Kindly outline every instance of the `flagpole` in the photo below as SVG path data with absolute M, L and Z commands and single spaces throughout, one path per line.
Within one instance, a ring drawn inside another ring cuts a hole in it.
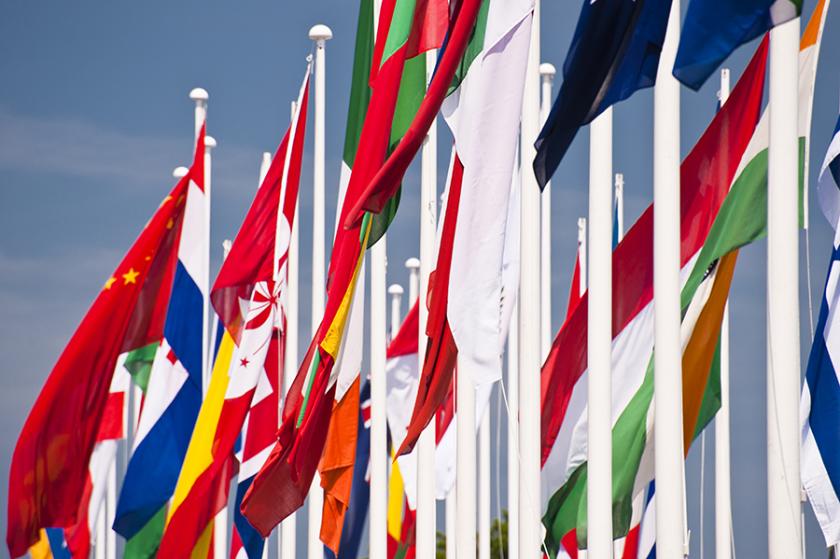
M 288 264 L 287 269 L 286 328 L 284 349 L 285 353 L 283 369 L 283 393 L 288 394 L 297 372 L 298 368 L 299 314 L 299 243 L 300 219 L 296 218 L 292 225 L 290 242 L 287 259 Z M 280 525 L 278 547 L 278 555 L 280 559 L 296 559 L 296 513 L 292 513 L 282 521 Z M 284 399 L 277 398 L 280 407 L 278 415 L 278 428 L 282 421 L 282 411 Z M 299 217 L 299 198 L 296 198 L 295 215 Z M 271 153 L 263 153 L 264 162 L 267 154 L 270 163 Z M 292 115 L 295 111 L 295 102 L 292 102 Z
M 202 394 L 206 393 L 210 373 L 208 364 L 209 348 L 209 285 L 200 286 L 203 292 L 202 337 Z M 190 91 L 189 97 L 195 102 L 194 117 L 194 136 L 197 141 L 201 128 L 206 122 L 208 109 L 209 94 L 204 88 L 195 88 Z M 211 173 L 209 168 L 205 168 L 205 181 L 204 190 L 206 202 L 205 207 L 205 231 L 209 238 L 210 230 L 210 206 L 211 196 L 210 179 Z M 209 243 L 207 241 L 205 259 L 205 280 L 209 283 L 209 272 L 210 250 Z M 205 167 L 208 163 L 208 157 L 205 149 Z
M 615 173 L 615 198 L 616 228 L 615 234 L 616 238 L 619 242 L 623 239 L 624 233 L 624 201 L 623 197 L 624 179 L 623 173 Z
M 654 390 L 655 422 L 654 426 L 656 497 L 656 538 L 657 556 L 668 559 L 687 556 L 687 542 L 685 536 L 683 423 L 682 414 L 682 373 L 680 333 L 681 314 L 680 307 L 680 99 L 679 84 L 672 73 L 680 32 L 680 1 L 673 0 L 660 60 L 654 95 L 654 272 L 654 313 L 655 317 Z
M 540 347 L 539 322 L 533 319 L 540 316 L 540 281 L 539 242 L 540 192 L 532 166 L 535 156 L 534 144 L 540 129 L 539 103 L 540 17 L 540 1 L 534 3 L 534 13 L 524 87 L 521 132 L 522 171 L 521 206 L 519 321 L 519 448 L 520 460 L 519 483 L 519 559 L 532 559 L 536 558 L 541 550 L 540 493 Z
M 608 108 L 590 124 L 589 249 L 588 343 L 588 414 L 587 555 L 590 559 L 611 558 L 613 549 L 612 503 L 611 370 L 612 314 L 612 108 Z
M 408 305 L 410 309 L 418 297 L 419 289 L 420 259 L 413 257 L 406 260 L 405 265 L 409 272 L 409 300 Z
M 332 31 L 326 25 L 318 24 L 309 29 L 309 38 L 315 42 L 315 91 L 313 191 L 313 222 L 311 326 L 311 332 L 314 337 L 324 312 L 325 298 L 325 47 L 326 41 L 332 38 Z M 323 559 L 323 547 L 320 541 L 320 532 L 323 502 L 323 494 L 320 484 L 320 476 L 316 468 L 309 494 L 308 525 L 308 559 Z
M 799 558 L 802 552 L 799 449 L 800 441 L 799 418 L 800 370 L 799 322 L 798 173 L 798 141 L 797 118 L 798 94 L 798 64 L 800 21 L 798 17 L 791 21 L 774 27 L 770 33 L 770 51 L 768 189 L 768 262 L 767 295 L 768 338 L 767 387 L 768 501 L 768 551 L 771 558 Z
M 541 262 L 541 276 L 540 280 L 541 298 L 541 309 L 540 332 L 541 348 L 540 353 L 541 361 L 545 360 L 550 349 L 553 332 L 551 325 L 551 197 L 551 183 L 547 182 L 541 194 L 541 238 L 540 242 Z M 552 104 L 552 90 L 553 80 L 556 73 L 555 67 L 549 63 L 542 63 L 539 67 L 541 79 L 540 125 L 542 125 L 547 119 Z
M 716 559 L 730 559 L 732 538 L 731 529 L 731 496 L 730 443 L 729 364 L 729 306 L 727 301 L 721 326 L 720 343 L 720 407 L 715 418 L 715 523 Z M 726 103 L 730 92 L 730 72 L 727 67 L 720 71 L 720 82 L 719 101 L 721 107 Z
M 423 304 L 419 304 L 418 352 L 419 370 L 422 370 L 426 346 L 426 327 L 428 312 L 425 302 L 427 298 L 429 276 L 434 266 L 437 217 L 437 133 L 436 122 L 432 121 L 421 151 L 420 241 L 419 299 Z M 436 552 L 435 425 L 433 420 L 421 434 L 418 440 L 416 535 L 416 559 L 435 559 Z M 431 50 L 426 52 L 426 83 L 430 80 L 436 62 L 437 50 Z
M 476 559 L 476 435 L 475 384 L 468 372 L 458 366 L 456 372 L 456 441 L 456 558 L 461 559 Z
M 482 416 L 479 426 L 479 446 L 478 475 L 479 481 L 478 504 L 478 522 L 479 526 L 478 559 L 490 559 L 490 501 L 491 497 L 490 462 L 490 406 L 488 405 Z
M 447 495 L 445 501 L 445 538 L 446 536 L 445 555 L 446 559 L 455 559 L 456 555 L 456 506 L 456 502 L 455 489 L 453 488 Z M 457 419 L 453 417 L 453 421 Z
M 370 377 L 371 386 L 370 469 L 370 548 L 369 555 L 371 559 L 385 559 L 387 555 L 387 470 L 388 463 L 386 421 L 386 345 L 388 336 L 387 332 L 386 297 L 387 235 L 383 235 L 370 250 Z
M 518 347 L 519 318 L 518 291 L 512 311 L 510 325 L 508 333 L 506 357 L 507 363 L 507 383 L 506 387 L 507 395 L 507 470 L 508 538 L 507 557 L 515 557 L 519 552 L 519 451 L 518 412 L 519 408 L 518 369 L 519 356 Z M 514 181 L 522 175 L 520 152 L 521 136 L 518 141 L 514 161 Z
M 390 339 L 393 340 L 398 333 L 401 321 L 401 304 L 404 291 L 403 287 L 398 284 L 393 284 L 389 286 L 388 291 L 391 301 L 390 310 L 391 314 L 390 321 Z

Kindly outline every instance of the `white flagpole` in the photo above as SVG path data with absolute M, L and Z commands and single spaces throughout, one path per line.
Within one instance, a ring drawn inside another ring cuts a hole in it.
M 271 164 L 272 158 L 272 154 L 269 152 L 263 152 L 262 155 L 259 172 L 258 187 L 261 186 L 264 181 Z M 294 102 L 292 102 L 293 108 L 294 111 Z
M 770 558 L 801 558 L 800 490 L 799 431 L 800 356 L 799 336 L 798 157 L 797 107 L 798 103 L 798 58 L 800 22 L 798 18 L 775 27 L 770 32 L 770 80 L 768 182 L 768 254 L 767 303 L 768 337 L 767 390 L 768 498 L 768 549 Z
M 507 393 L 507 474 L 508 533 L 507 550 L 508 557 L 515 557 L 519 552 L 519 448 L 518 415 L 519 406 L 518 371 L 519 354 L 518 349 L 519 314 L 518 309 L 518 291 L 511 315 L 511 319 L 508 333 L 506 357 L 507 365 L 506 389 Z M 514 181 L 521 179 L 520 137 L 517 141 L 517 147 L 514 160 Z
M 488 404 L 479 424 L 479 446 L 478 475 L 479 481 L 478 504 L 478 526 L 479 530 L 478 559 L 490 559 L 490 535 L 491 525 L 490 512 L 491 486 L 490 447 L 490 408 Z
M 420 259 L 413 257 L 406 260 L 405 265 L 409 272 L 409 299 L 408 306 L 411 307 L 417 299 L 419 294 Z
M 392 284 L 388 289 L 391 301 L 390 310 L 391 314 L 390 319 L 390 338 L 392 341 L 398 332 L 401 322 L 401 304 L 404 291 L 403 287 L 398 284 Z
M 729 379 L 729 307 L 727 301 L 721 326 L 720 355 L 720 393 L 721 403 L 715 419 L 715 523 L 716 559 L 731 559 L 731 508 L 730 435 Z M 719 100 L 722 107 L 727 100 L 730 92 L 730 72 L 727 67 L 720 71 L 720 83 Z
M 299 312 L 299 233 L 300 229 L 299 208 L 299 199 L 296 199 L 295 213 L 296 217 L 292 226 L 290 242 L 287 259 L 287 281 L 285 351 L 283 378 L 283 393 L 287 394 L 295 378 L 298 368 Z M 279 559 L 296 559 L 296 513 L 292 513 L 281 522 L 279 532 L 278 553 Z M 284 401 L 278 400 L 279 405 L 278 426 L 282 421 L 282 409 Z M 263 161 L 267 155 L 270 162 L 271 153 L 263 153 Z M 292 114 L 294 114 L 296 102 L 292 102 Z
M 458 367 L 456 374 L 456 408 L 457 412 L 456 431 L 457 442 L 456 449 L 456 554 L 458 559 L 476 559 L 476 437 L 475 384 L 469 374 Z
M 616 220 L 616 237 L 619 242 L 623 239 L 624 233 L 624 201 L 623 197 L 624 179 L 623 173 L 615 173 L 615 210 L 617 219 Z
M 680 32 L 680 1 L 673 0 L 666 34 L 661 54 L 654 96 L 654 271 L 655 354 L 654 395 L 655 416 L 654 437 L 655 441 L 656 517 L 656 537 L 657 555 L 667 559 L 685 556 L 688 551 L 685 535 L 683 427 L 682 410 L 682 377 L 680 333 L 680 144 L 680 96 L 679 85 L 672 73 Z
M 386 292 L 387 257 L 386 234 L 370 249 L 370 375 L 371 389 L 370 504 L 370 559 L 385 559 L 387 552 L 387 500 L 388 470 L 386 402 L 386 353 L 387 335 Z
M 587 218 L 581 216 L 578 220 L 578 238 L 580 263 L 579 276 L 579 296 L 583 296 L 588 287 L 587 246 Z
M 204 285 L 203 290 L 202 340 L 203 365 L 202 370 L 202 391 L 206 393 L 210 373 L 208 364 L 209 348 L 209 285 Z M 197 141 L 202 125 L 206 124 L 209 94 L 204 88 L 194 88 L 188 96 L 195 102 L 194 121 L 194 128 L 195 140 Z M 211 197 L 211 173 L 209 157 L 205 149 L 205 181 L 204 190 L 206 199 L 205 210 L 205 230 L 208 237 L 210 233 Z M 209 242 L 206 242 L 205 275 L 209 283 L 209 271 L 210 251 Z M 209 143 L 208 138 L 205 138 L 206 147 Z
M 324 311 L 325 299 L 325 47 L 326 41 L 332 38 L 332 31 L 326 25 L 318 24 L 309 29 L 309 38 L 315 42 L 315 91 L 313 193 L 313 221 L 312 276 L 311 331 L 314 336 Z M 309 495 L 308 526 L 308 559 L 323 559 L 323 546 L 320 540 L 320 532 L 323 502 L 323 494 L 320 484 L 320 476 L 316 469 Z
M 541 304 L 540 337 L 541 343 L 540 358 L 541 362 L 545 360 L 550 349 L 553 332 L 551 324 L 551 188 L 550 182 L 545 185 L 541 195 L 541 226 L 540 245 L 541 261 L 540 276 Z M 555 67 L 549 63 L 541 63 L 539 67 L 541 85 L 540 124 L 545 123 L 551 108 L 553 79 L 556 73 Z
M 519 479 L 520 483 L 519 559 L 533 559 L 541 554 L 540 487 L 540 363 L 540 324 L 535 318 L 540 316 L 540 224 L 540 193 L 532 165 L 535 155 L 534 143 L 540 131 L 539 98 L 540 90 L 538 66 L 540 58 L 540 1 L 535 2 L 530 45 L 524 86 L 521 131 L 522 170 L 521 203 L 519 322 L 519 437 L 520 464 Z
M 447 495 L 445 501 L 445 538 L 446 536 L 445 555 L 446 559 L 455 559 L 456 555 L 456 507 L 456 492 L 453 488 Z
M 432 121 L 421 152 L 420 242 L 420 253 L 419 296 L 421 303 L 419 307 L 418 354 L 420 371 L 422 370 L 426 346 L 426 327 L 428 312 L 426 305 L 429 275 L 434 265 L 437 216 L 437 134 L 436 122 Z M 416 540 L 416 559 L 434 559 L 436 554 L 435 426 L 432 421 L 421 434 L 418 441 Z M 437 51 L 431 50 L 426 52 L 426 82 L 430 80 L 436 61 Z
M 588 417 L 587 554 L 590 559 L 611 558 L 613 549 L 612 523 L 611 361 L 612 327 L 612 147 L 612 108 L 608 108 L 590 124 L 589 250 L 588 361 Z

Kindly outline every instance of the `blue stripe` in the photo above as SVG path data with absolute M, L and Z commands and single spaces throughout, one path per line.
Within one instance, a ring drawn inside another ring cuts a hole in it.
M 71 555 L 64 536 L 64 528 L 46 528 L 46 533 L 50 549 L 54 559 L 71 559 Z
M 261 559 L 264 545 L 264 541 L 259 533 L 248 521 L 241 512 L 241 503 L 255 476 L 253 476 L 238 483 L 234 506 L 234 524 L 242 542 L 248 558 L 251 559 Z
M 172 350 L 189 374 L 191 381 L 201 389 L 202 369 L 202 328 L 203 296 L 197 285 L 179 259 L 177 266 L 164 329 L 164 335 Z
M 806 373 L 806 381 L 811 399 L 811 404 L 808 421 L 825 468 L 836 494 L 840 497 L 840 388 L 835 370 L 825 343 L 825 332 L 831 304 L 824 295 L 814 340 L 809 357 Z M 832 264 L 840 260 L 840 249 L 834 248 L 832 255 Z M 836 335 L 840 335 L 840 325 L 834 324 Z
M 134 452 L 129 462 L 119 499 L 114 524 L 114 530 L 128 539 L 135 535 L 166 504 L 173 494 L 198 413 L 202 396 L 200 389 L 191 383 L 186 381 L 173 401 Z

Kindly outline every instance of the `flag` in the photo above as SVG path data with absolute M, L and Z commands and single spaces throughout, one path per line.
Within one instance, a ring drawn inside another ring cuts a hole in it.
M 719 112 L 681 166 L 681 254 L 684 421 L 685 449 L 717 409 L 715 376 L 711 372 L 720 324 L 737 253 L 731 251 L 755 238 L 762 230 L 753 228 L 767 217 L 754 209 L 761 206 L 749 195 L 734 191 L 726 196 L 760 113 L 767 52 L 766 40 L 760 47 L 723 109 Z M 633 500 L 652 478 L 652 435 L 646 431 L 652 426 L 653 340 L 652 205 L 629 231 L 613 254 L 614 284 L 613 307 L 613 431 L 614 459 L 613 469 L 614 537 L 625 536 L 631 526 Z M 584 408 L 577 422 L 564 420 L 570 400 L 585 401 L 585 384 L 577 382 L 586 369 L 586 319 L 588 300 L 586 295 L 558 335 L 542 371 L 542 406 L 543 462 L 547 459 L 557 441 L 559 454 L 568 456 L 564 483 L 551 498 L 543 520 L 547 529 L 549 549 L 556 549 L 572 530 L 580 546 L 585 545 L 586 413 Z
M 576 257 L 568 299 L 565 321 L 570 319 L 581 300 L 586 290 L 585 269 L 584 264 L 586 256 L 585 253 L 585 218 L 579 218 L 578 223 L 578 242 L 577 246 Z
M 356 447 L 349 507 L 345 515 L 338 553 L 336 554 L 328 547 L 324 548 L 326 556 L 331 558 L 358 557 L 361 549 L 363 535 L 369 508 L 370 491 L 369 482 L 370 440 L 370 383 L 366 382 L 360 391 L 360 404 L 358 408 Z
M 209 233 L 206 229 L 205 208 L 208 203 L 204 191 L 204 125 L 196 146 L 196 159 L 189 174 L 185 213 L 178 250 L 178 258 L 161 341 L 157 347 L 143 402 L 143 408 L 118 503 L 113 529 L 129 541 L 145 527 L 150 528 L 149 545 L 154 548 L 162 529 L 163 512 L 172 495 L 202 398 L 202 378 L 204 362 L 202 332 L 203 328 L 204 298 L 207 288 Z
M 303 152 L 310 66 L 307 66 L 291 124 L 277 151 L 213 287 L 211 297 L 228 333 L 238 343 L 228 368 L 222 359 L 216 368 L 175 489 L 158 557 L 185 557 L 192 553 L 215 516 L 226 505 L 230 481 L 235 473 L 234 448 L 248 416 L 250 421 L 243 448 L 243 470 L 253 457 L 261 453 L 264 460 L 274 442 L 274 434 L 277 424 L 279 383 L 283 355 L 280 331 L 284 329 L 283 300 L 286 295 L 287 259 L 297 199 Z M 238 308 L 231 308 L 230 304 L 234 297 L 240 297 Z M 251 467 L 252 476 L 263 463 Z
M 25 423 L 15 448 L 10 467 L 7 542 L 11 557 L 23 555 L 38 540 L 41 528 L 75 526 L 79 521 L 78 508 L 84 492 L 90 460 L 108 401 L 113 376 L 119 355 L 157 340 L 163 335 L 166 306 L 170 292 L 185 209 L 191 195 L 202 196 L 200 189 L 188 188 L 193 181 L 203 184 L 203 137 L 201 135 L 193 165 L 188 175 L 179 181 L 155 213 L 113 274 L 108 279 L 52 370 Z
M 584 0 L 574 35 L 563 68 L 563 83 L 546 121 L 535 143 L 537 154 L 533 163 L 534 172 L 541 187 L 545 186 L 563 159 L 579 128 L 589 123 L 608 107 L 631 96 L 637 90 L 654 85 L 672 1 L 598 0 Z
M 835 233 L 823 300 L 806 371 L 800 406 L 802 428 L 801 447 L 801 475 L 802 483 L 825 538 L 827 547 L 840 544 L 840 431 L 838 419 L 840 396 L 840 376 L 833 362 L 837 325 L 836 310 L 840 296 L 837 286 L 837 272 L 840 265 L 840 211 L 840 118 L 838 122 L 821 168 L 817 189 L 822 210 Z
M 363 250 L 369 245 L 372 228 L 372 218 L 367 217 L 350 227 L 338 227 L 329 266 L 326 309 L 284 405 L 282 424 L 278 433 L 278 441 L 242 502 L 243 513 L 264 536 L 279 522 L 302 505 L 326 444 L 334 402 L 342 399 L 341 391 L 349 388 L 348 378 L 340 378 L 336 363 L 340 360 L 345 342 L 355 292 L 363 261 Z M 442 40 L 439 23 L 440 15 L 435 12 L 436 1 L 398 2 L 391 0 L 380 9 L 379 34 L 374 51 L 370 101 L 355 151 L 366 155 L 353 160 L 352 172 L 346 186 L 339 224 L 346 221 L 350 209 L 384 159 L 391 143 L 406 58 L 413 57 L 430 48 L 436 48 Z M 327 498 L 346 503 L 348 485 L 342 488 L 326 486 Z M 350 470 L 344 460 L 355 443 L 351 442 L 340 454 L 345 465 L 338 465 L 345 472 Z M 332 469 L 337 465 L 320 462 L 321 472 Z
M 799 16 L 802 9 L 802 0 L 691 0 L 686 13 L 672 75 L 687 86 L 697 91 L 736 48 L 762 35 L 775 26 Z

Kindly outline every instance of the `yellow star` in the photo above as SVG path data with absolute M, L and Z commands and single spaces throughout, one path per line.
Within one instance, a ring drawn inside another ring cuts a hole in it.
M 160 205 L 159 207 L 161 207 L 167 203 L 168 202 L 172 200 L 172 196 L 171 195 L 167 195 L 163 200 Z
M 111 287 L 116 280 L 116 278 L 115 277 L 111 277 L 105 282 L 104 287 L 105 290 L 110 290 Z
M 174 225 L 174 221 L 171 217 L 167 222 L 166 224 L 166 228 L 171 230 Z
M 140 273 L 136 271 L 131 267 L 128 272 L 122 275 L 124 281 L 124 285 L 132 284 L 136 284 L 136 280 Z

